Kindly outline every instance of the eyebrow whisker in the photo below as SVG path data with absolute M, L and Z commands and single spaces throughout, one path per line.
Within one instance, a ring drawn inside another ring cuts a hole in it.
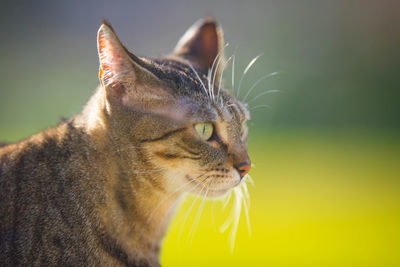
M 261 93 L 257 95 L 248 101 L 247 103 L 250 103 L 256 100 L 260 97 L 267 94 L 282 92 L 280 90 L 272 89 L 270 90 L 268 90 Z
M 277 72 L 273 72 L 268 74 L 267 74 L 258 79 L 250 88 L 247 92 L 245 96 L 244 97 L 243 102 L 245 102 L 247 98 L 250 94 L 257 86 L 260 82 L 268 78 L 276 75 L 280 73 Z
M 241 85 L 245 76 L 249 70 L 254 64 L 262 55 L 263 54 L 260 54 L 258 55 L 252 59 L 244 70 L 240 80 L 239 83 L 238 90 L 236 95 L 237 99 L 240 95 L 240 93 Z
M 193 66 L 188 60 L 187 62 L 189 66 L 195 74 L 196 76 L 200 82 L 202 86 L 205 91 L 205 92 L 208 96 L 207 90 L 202 80 L 197 72 Z

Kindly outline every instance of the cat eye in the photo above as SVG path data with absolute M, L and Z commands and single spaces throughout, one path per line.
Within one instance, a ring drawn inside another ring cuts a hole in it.
M 201 138 L 202 139 L 206 141 L 210 139 L 213 134 L 214 128 L 213 124 L 208 122 L 204 123 L 198 123 L 194 125 L 194 127 L 196 131 Z

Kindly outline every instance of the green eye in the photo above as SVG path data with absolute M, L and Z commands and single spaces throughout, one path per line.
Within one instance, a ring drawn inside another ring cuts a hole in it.
M 208 141 L 206 140 L 210 139 L 213 133 L 214 128 L 212 123 L 208 123 L 208 122 L 206 123 L 198 123 L 194 125 L 194 127 L 196 131 L 202 139 Z

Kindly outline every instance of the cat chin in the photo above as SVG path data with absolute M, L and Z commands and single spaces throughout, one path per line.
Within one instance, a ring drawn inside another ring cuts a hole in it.
M 228 194 L 231 189 L 222 189 L 220 190 L 209 190 L 208 195 L 207 193 L 207 198 L 214 199 L 222 198 L 223 197 L 227 194 Z
M 206 197 L 212 199 L 213 199 L 225 196 L 233 187 L 231 188 L 219 188 L 221 189 L 215 188 L 209 188 L 206 190 L 203 188 L 198 187 L 200 188 L 195 188 L 195 190 L 191 190 L 189 193 L 196 195 L 201 195 L 202 197 Z
M 220 188 L 222 189 L 214 188 L 209 188 L 208 192 L 207 193 L 206 197 L 210 199 L 215 199 L 223 197 L 227 195 L 234 187 L 230 188 Z M 200 194 L 199 193 L 204 197 L 205 196 L 205 192 L 196 192 L 196 194 Z

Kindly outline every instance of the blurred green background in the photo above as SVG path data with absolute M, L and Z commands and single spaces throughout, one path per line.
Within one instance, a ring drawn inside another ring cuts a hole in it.
M 248 236 L 244 216 L 240 222 L 234 252 L 230 253 L 227 235 L 215 231 L 224 216 L 218 202 L 212 215 L 213 203 L 208 201 L 191 243 L 189 236 L 199 205 L 195 205 L 183 227 L 182 218 L 194 200 L 190 195 L 182 204 L 165 240 L 161 258 L 163 266 L 400 266 L 400 119 L 400 50 L 400 1 L 394 1 L 111 1 L 17 1 L 0 1 L 0 20 L 2 27 L 0 47 L 0 141 L 15 141 L 57 124 L 60 118 L 78 113 L 97 85 L 98 62 L 96 52 L 96 33 L 102 18 L 108 18 L 125 44 L 138 55 L 156 56 L 170 52 L 181 35 L 197 19 L 210 15 L 215 16 L 224 29 L 226 41 L 230 43 L 229 54 L 236 48 L 236 75 L 237 81 L 248 62 L 259 53 L 264 53 L 243 80 L 242 96 L 260 76 L 276 71 L 281 73 L 262 82 L 249 99 L 266 90 L 280 90 L 280 94 L 268 94 L 248 104 L 252 107 L 268 104 L 271 109 L 253 108 L 250 129 L 249 151 L 255 167 L 250 171 L 256 186 L 250 187 L 252 235 Z

